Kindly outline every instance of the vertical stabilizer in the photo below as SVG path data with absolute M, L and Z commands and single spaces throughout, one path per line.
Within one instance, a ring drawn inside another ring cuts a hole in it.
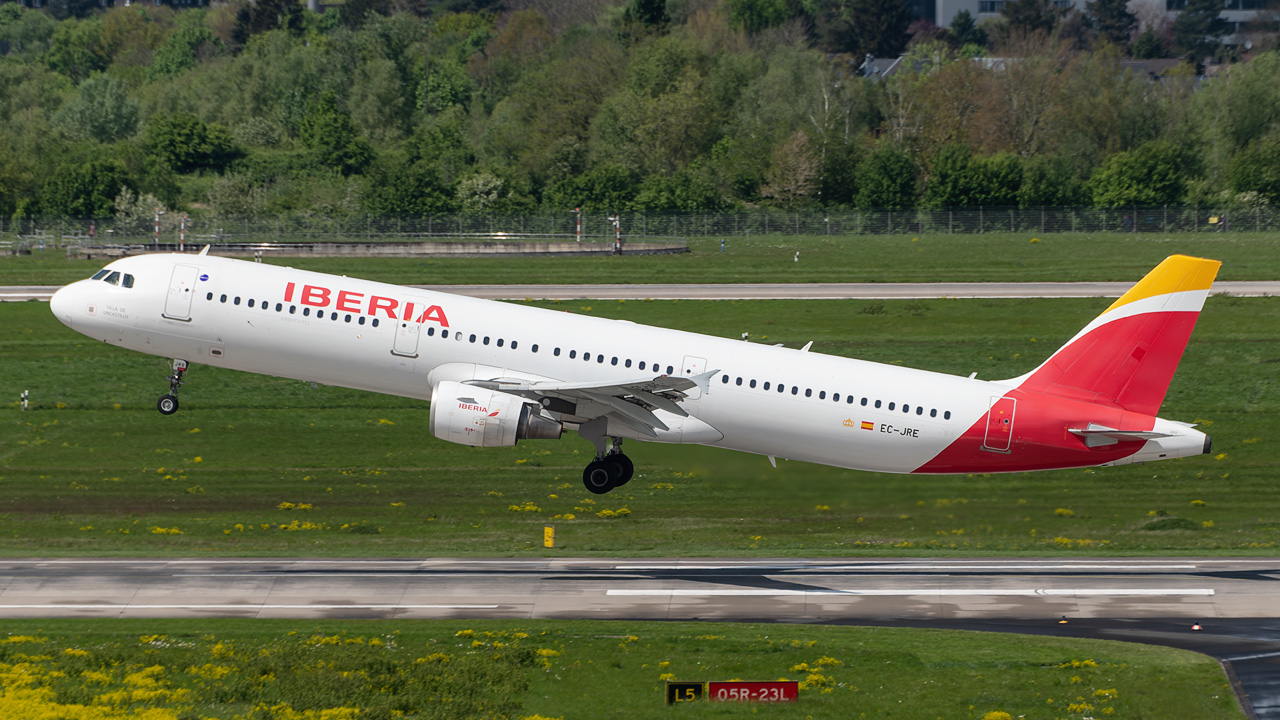
M 1033 372 L 1008 382 L 1024 391 L 1055 395 L 1155 415 L 1158 411 L 1220 265 L 1218 261 L 1177 255 L 1167 258 Z

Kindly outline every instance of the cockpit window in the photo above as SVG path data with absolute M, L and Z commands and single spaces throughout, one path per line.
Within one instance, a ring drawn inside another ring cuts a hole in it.
M 97 272 L 90 278 L 93 280 L 100 280 L 106 276 L 110 271 L 107 269 L 102 269 Z
M 121 272 L 120 274 L 118 271 L 113 271 L 103 280 L 110 284 L 117 285 L 119 284 Z
M 121 285 L 125 288 L 132 288 L 134 284 L 134 277 L 130 274 L 124 274 L 123 279 Z

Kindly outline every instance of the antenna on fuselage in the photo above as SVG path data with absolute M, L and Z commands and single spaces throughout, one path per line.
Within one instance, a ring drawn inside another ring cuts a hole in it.
M 205 245 L 198 254 L 198 256 L 206 256 L 211 246 L 209 245 Z

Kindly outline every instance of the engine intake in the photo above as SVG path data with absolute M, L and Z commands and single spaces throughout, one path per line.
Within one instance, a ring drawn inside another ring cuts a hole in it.
M 515 395 L 485 389 L 452 381 L 442 381 L 434 386 L 431 399 L 429 427 L 431 434 L 440 439 L 460 444 L 481 447 L 510 447 L 524 439 L 559 439 L 564 429 L 562 423 L 543 415 L 537 404 Z

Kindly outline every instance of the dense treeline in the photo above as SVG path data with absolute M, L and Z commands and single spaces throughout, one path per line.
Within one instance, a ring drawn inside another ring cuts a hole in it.
M 914 38 L 898 73 L 886 79 L 862 78 L 856 72 L 869 41 L 853 32 L 855 16 L 813 11 L 867 4 L 736 0 L 519 0 L 471 3 L 455 11 L 429 2 L 358 0 L 317 15 L 288 0 L 180 11 L 140 4 L 98 12 L 62 3 L 66 20 L 13 4 L 0 5 L 0 39 L 9 49 L 0 62 L 0 217 L 55 216 L 147 221 L 157 206 L 233 217 L 286 213 L 356 214 L 557 212 L 566 210 L 671 212 L 749 207 L 926 207 L 1280 203 L 1280 56 L 1271 50 L 1204 80 L 1190 64 L 1155 79 L 1122 66 L 1125 50 L 1109 41 L 1108 25 L 1010 19 L 984 30 L 964 15 L 950 28 L 896 29 L 901 45 Z M 900 25 L 899 5 L 876 0 L 889 20 Z M 1121 19 L 1111 33 L 1133 38 L 1134 24 Z

